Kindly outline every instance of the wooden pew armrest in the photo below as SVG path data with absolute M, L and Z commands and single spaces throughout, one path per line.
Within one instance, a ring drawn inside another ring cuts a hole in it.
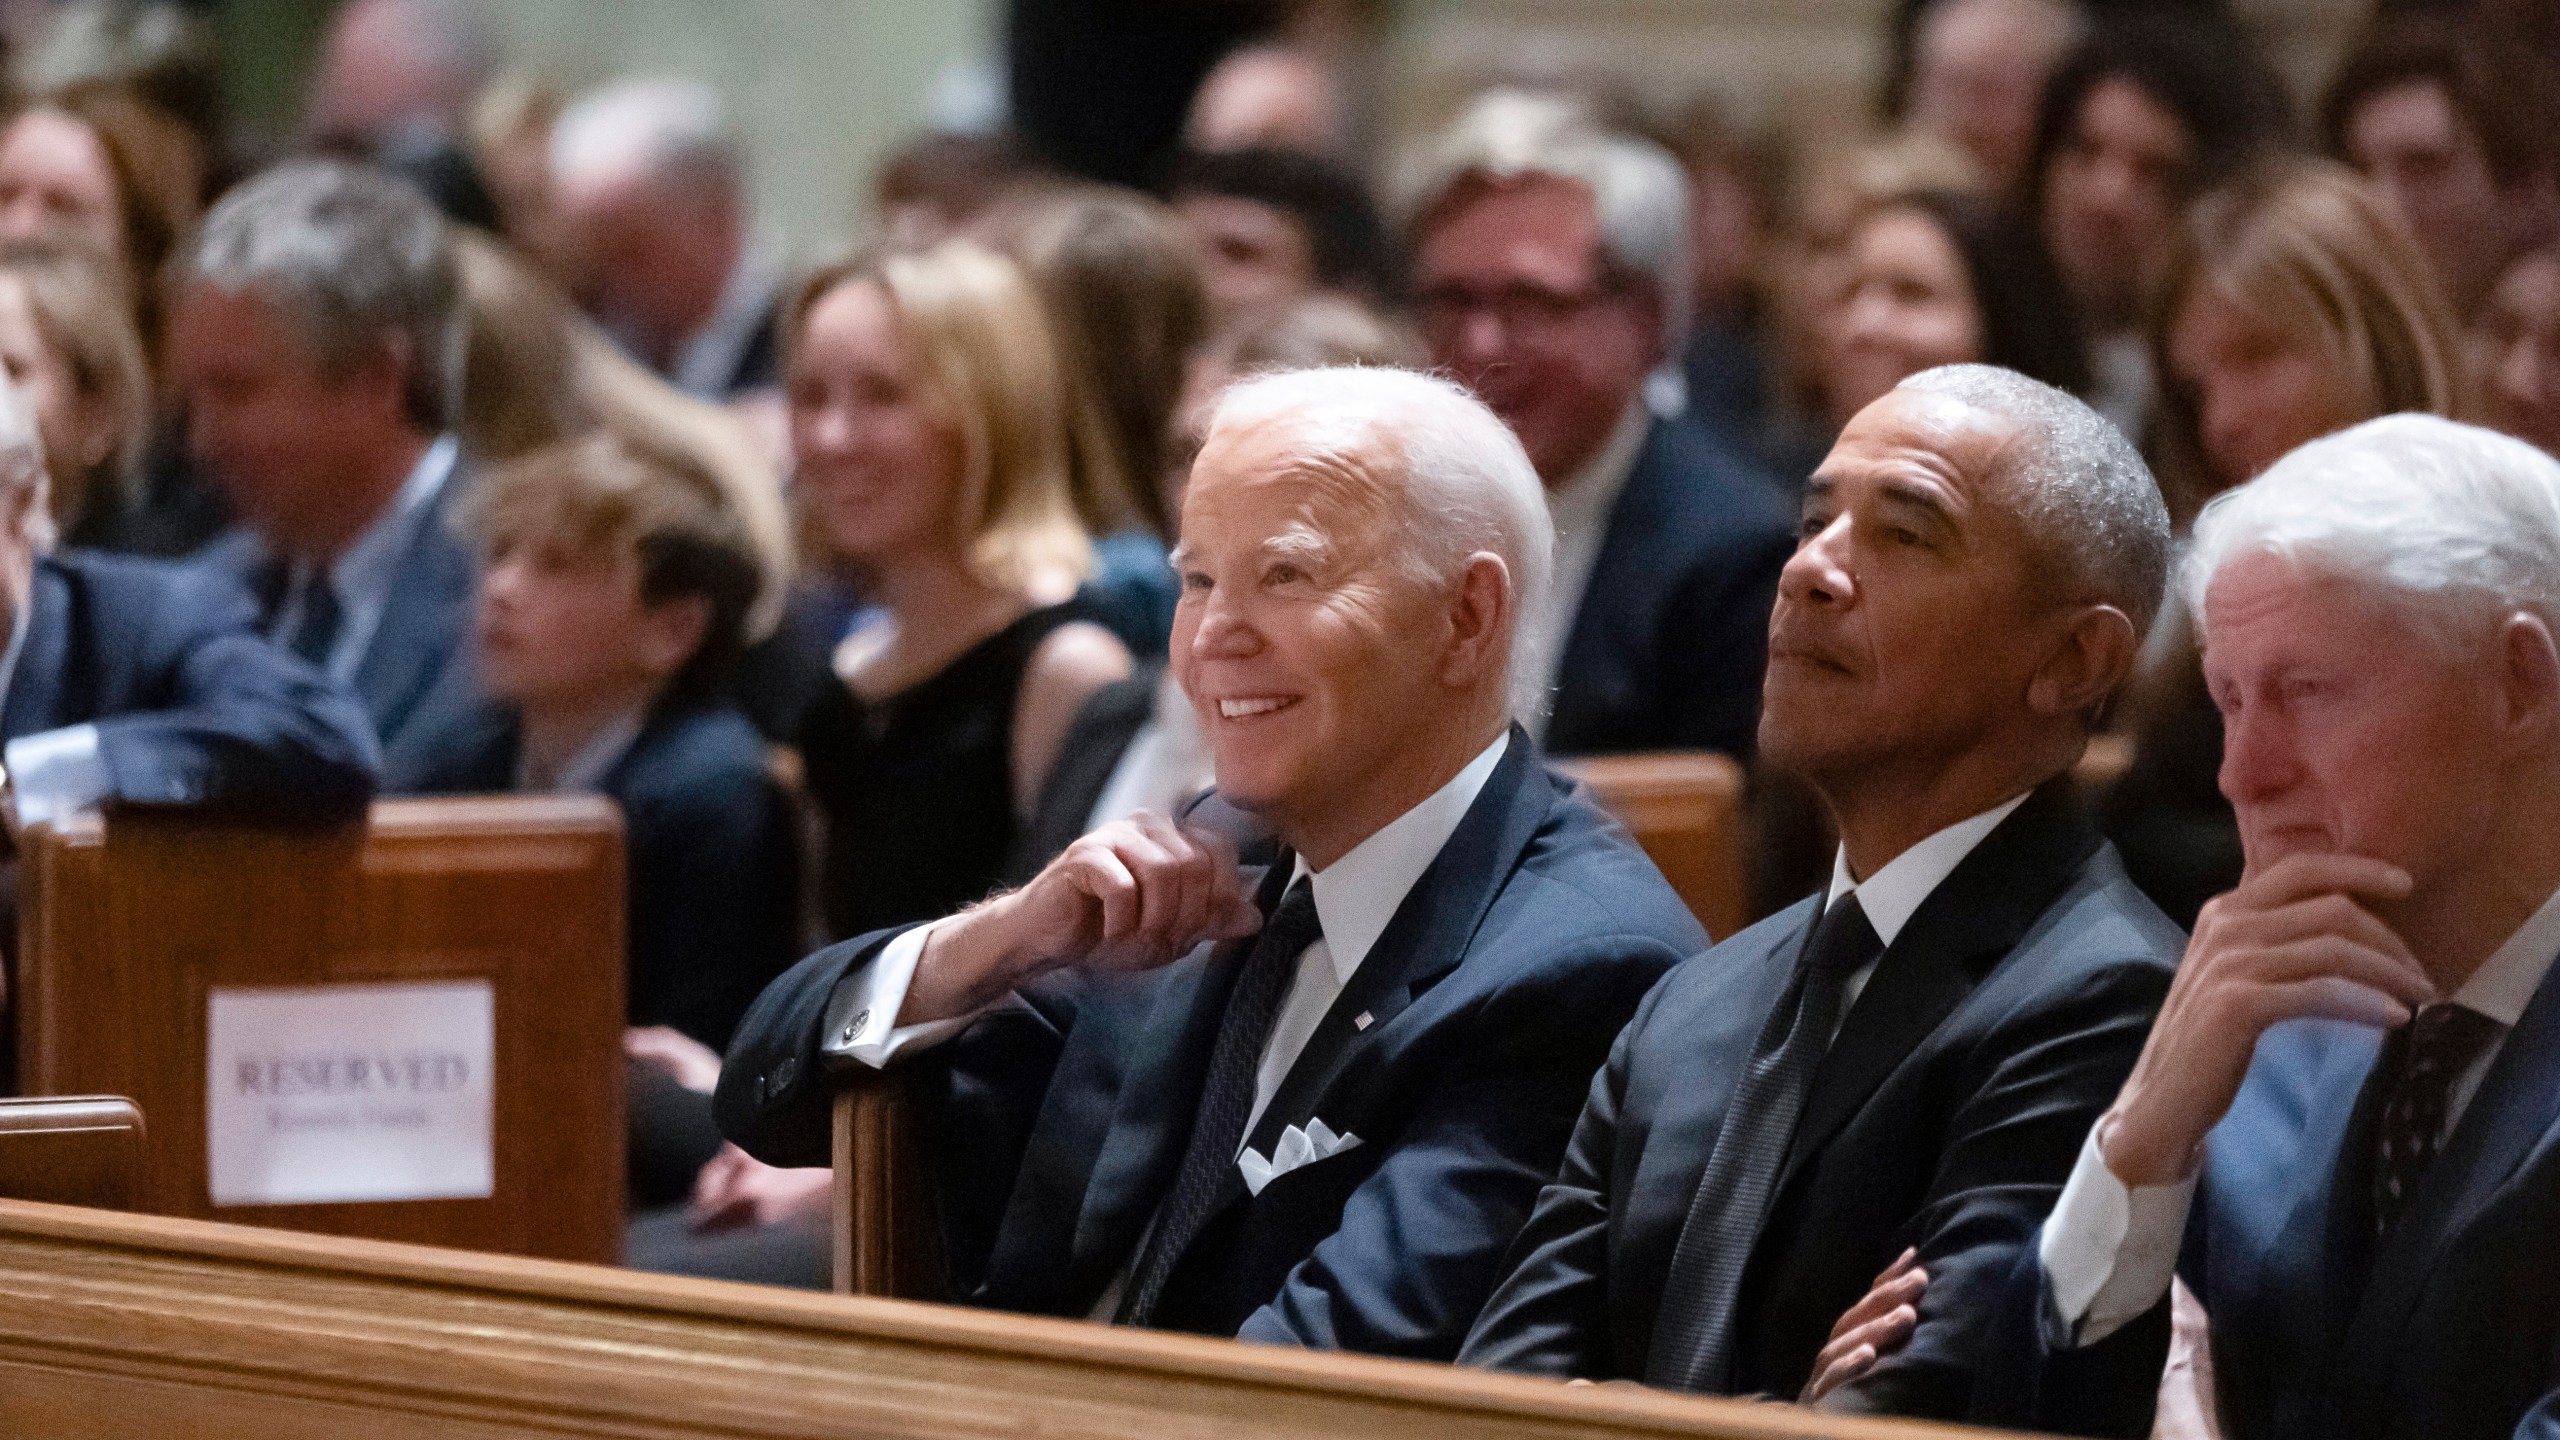
M 837 1293 L 896 1298 L 938 1300 L 947 1298 L 931 1165 L 905 1079 L 897 1070 L 863 1070 L 847 1075 L 833 1111 L 832 1279 Z

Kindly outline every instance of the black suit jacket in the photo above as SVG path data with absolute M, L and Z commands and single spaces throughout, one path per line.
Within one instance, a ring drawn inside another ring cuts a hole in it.
M 2183 947 L 2183 936 L 2127 881 L 2120 864 L 2055 781 L 2010 815 L 1931 894 L 1884 953 L 1820 1067 L 1736 1300 L 1737 1374 L 1741 1391 L 1797 1395 L 1830 1328 L 1906 1245 L 1933 1277 L 1911 1342 L 1839 1398 L 1849 1408 L 2004 1424 L 1976 1389 L 1983 1294 L 1997 1290 L 2058 1195 L 2089 1129 L 2129 1073 Z M 1818 904 L 1808 899 L 1675 970 L 1646 1001 L 1595 1082 L 1562 1171 L 1519 1240 L 1511 1269 L 1470 1336 L 1462 1362 L 1562 1376 L 1644 1379 L 1671 1257 L 1739 1076 L 1804 947 Z
M 1768 630 L 1779 571 L 1793 550 L 1796 516 L 1777 484 L 1760 466 L 1690 422 L 1655 420 L 1614 508 L 1563 651 L 1546 743 L 1558 755 L 1699 747 L 1747 757 L 1755 740 Z
M 41 559 L 35 568 L 27 634 L 0 713 L 0 740 L 12 740 L 65 726 L 95 723 L 114 804 L 202 808 L 291 823 L 326 824 L 359 818 L 374 793 L 377 756 L 369 726 L 355 700 L 309 667 L 256 635 L 252 610 L 237 589 L 167 563 L 76 552 Z
M 1517 729 L 1508 753 L 1297 1058 L 1247 1143 L 1267 1156 L 1284 1127 L 1319 1119 L 1362 1143 L 1276 1178 L 1255 1196 L 1232 1174 L 1220 1208 L 1172 1272 L 1155 1320 L 1161 1326 L 1270 1342 L 1448 1359 L 1495 1279 L 1501 1255 L 1560 1156 L 1590 1073 L 1646 988 L 1704 938 L 1680 901 L 1622 829 L 1547 771 Z M 958 1299 L 1017 1311 L 1083 1316 L 1132 1256 L 1174 1177 L 1244 941 L 1207 947 L 1148 975 L 1044 981 L 913 1064 L 937 1107 L 945 1233 Z M 819 1030 L 831 992 L 889 938 L 883 932 L 818 952 L 765 993 L 740 1029 L 717 1096 L 724 1131 L 755 1155 L 777 1164 L 824 1163 L 829 1142 Z M 1266 908 L 1288 875 L 1285 855 L 1263 886 Z
M 2383 1085 L 2375 1079 L 2387 1042 L 2375 1028 L 2315 1019 L 2284 1023 L 2262 1036 L 2232 1109 L 2210 1135 L 2179 1270 L 2208 1313 L 2221 1431 L 2233 1440 L 2382 1440 L 2409 1435 L 2448 1440 L 2560 1437 L 2560 967 L 2541 984 L 2384 1244 L 2371 1242 L 2370 1160 Z M 2049 1282 L 2040 1264 L 2022 1265 L 2008 1315 L 2036 1363 L 2011 1359 L 2003 1371 L 2039 1380 L 2038 1425 L 2088 1433 L 2147 1434 L 2168 1334 L 2167 1302 L 2094 1346 L 2063 1350 L 2036 1320 L 2050 1311 Z
M 477 562 L 450 524 L 455 501 L 471 484 L 470 462 L 463 459 L 441 487 L 400 562 L 384 614 L 353 677 L 353 687 L 370 715 L 381 747 L 383 789 L 392 794 L 418 791 L 437 749 L 457 727 L 466 725 L 481 702 L 469 641 Z M 190 563 L 230 581 L 255 599 L 273 588 L 266 580 L 273 563 L 263 542 L 252 532 L 237 528 L 207 546 Z
M 726 1046 L 739 1018 L 762 988 L 789 966 L 797 952 L 800 857 L 793 806 L 765 765 L 762 738 L 744 714 L 726 702 L 674 700 L 656 706 L 633 743 L 602 780 L 602 790 L 622 808 L 625 826 L 629 1021 L 636 1025 L 669 1025 L 715 1048 Z M 421 789 L 436 793 L 506 792 L 515 789 L 522 736 L 511 708 L 490 706 L 438 743 L 422 766 Z

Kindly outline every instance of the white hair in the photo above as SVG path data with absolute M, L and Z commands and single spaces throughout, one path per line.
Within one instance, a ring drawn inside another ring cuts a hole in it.
M 1339 455 L 1385 441 L 1398 461 L 1406 524 L 1401 556 L 1414 580 L 1431 584 L 1454 583 L 1475 553 L 1490 552 L 1502 559 L 1510 577 L 1512 608 L 1506 673 L 1513 713 L 1526 717 L 1543 705 L 1546 686 L 1546 613 L 1552 601 L 1554 529 L 1541 483 L 1521 444 L 1499 417 L 1464 388 L 1437 377 L 1393 368 L 1346 366 L 1279 371 L 1230 384 L 1218 400 L 1210 429 L 1285 420 L 1308 452 Z
M 1577 182 L 1593 192 L 1603 262 L 1612 273 L 1646 279 L 1660 296 L 1666 354 L 1679 353 L 1690 319 L 1692 281 L 1687 180 L 1679 162 L 1657 143 L 1605 128 L 1584 104 L 1552 94 L 1498 88 L 1476 98 L 1448 129 L 1415 155 L 1403 185 L 1405 227 L 1416 240 L 1464 186 L 1542 175 Z
M 2006 455 L 2015 512 L 2029 533 L 2038 560 L 2068 600 L 2112 605 L 2128 617 L 2138 635 L 2147 632 L 2160 606 L 2168 576 L 2172 526 L 2158 484 L 2134 446 L 2114 424 L 2068 392 L 2001 366 L 1958 363 L 1924 370 L 1902 380 L 1897 390 L 1948 396 L 2014 424 L 2024 445 Z
M 0 494 L 14 501 L 28 492 L 20 536 L 39 554 L 52 550 L 57 535 L 50 513 L 46 459 L 32 399 L 20 384 L 0 376 Z
M 695 80 L 665 77 L 619 79 L 584 93 L 560 114 L 551 132 L 550 159 L 554 175 L 573 181 L 635 173 L 717 185 L 736 185 L 741 165 L 740 150 L 721 99 L 709 86 Z
M 2243 555 L 2271 553 L 2305 567 L 2375 588 L 2405 602 L 2444 639 L 2482 615 L 2527 611 L 2560 630 L 2560 462 L 2531 445 L 2483 428 L 2410 412 L 2372 420 L 2293 449 L 2253 481 L 2218 496 L 2199 515 L 2181 579 L 2190 613 L 2201 621 L 2204 594 L 2221 568 Z

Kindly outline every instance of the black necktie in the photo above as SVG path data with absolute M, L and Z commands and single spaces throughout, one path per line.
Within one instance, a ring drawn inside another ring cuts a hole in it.
M 1147 1325 L 1174 1266 L 1208 1220 L 1243 1139 L 1264 1047 L 1303 953 L 1322 936 L 1309 877 L 1300 877 L 1292 884 L 1260 932 L 1230 990 L 1189 1141 L 1172 1185 L 1157 1214 L 1153 1230 L 1135 1264 L 1115 1318 L 1116 1324 Z
M 2408 1027 L 2398 1066 L 2377 1127 L 2372 1196 L 2376 1240 L 2388 1238 L 2407 1208 L 2408 1201 L 2436 1157 L 2444 1133 L 2451 1094 L 2457 1081 L 2504 1028 L 2495 1020 L 2460 1005 L 2441 1003 L 2421 1008 Z
M 325 669 L 342 627 L 343 615 L 340 601 L 326 570 L 314 570 L 304 591 L 302 607 L 288 644 L 293 654 L 314 665 Z
M 1741 1280 L 1815 1075 L 1840 1023 L 1845 981 L 1880 955 L 1883 946 L 1854 892 L 1830 908 L 1811 933 L 1791 982 L 1763 1026 L 1749 1064 L 1737 1084 L 1674 1252 L 1658 1313 L 1646 1383 L 1708 1393 L 1728 1393 L 1732 1388 L 1735 1304 Z

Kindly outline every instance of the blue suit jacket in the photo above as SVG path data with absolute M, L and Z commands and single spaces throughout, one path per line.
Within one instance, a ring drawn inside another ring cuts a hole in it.
M 2560 1438 L 2560 969 L 2554 969 L 2503 1046 L 2392 1235 L 2377 1251 L 2369 1237 L 2370 1151 L 2381 1086 L 2373 1080 L 2386 1040 L 2376 1029 L 2328 1021 L 2290 1021 L 2264 1034 L 2233 1108 L 2211 1134 L 2179 1271 L 2208 1311 L 2220 1420 L 2230 1440 Z M 2041 1425 L 2092 1432 L 2146 1433 L 2167 1335 L 2165 1300 L 2152 1314 L 2083 1351 L 2040 1350 Z M 2050 1307 L 2039 1265 L 2013 1293 L 2013 1316 L 2032 1345 L 2053 1337 L 2022 1322 Z
M 2128 1074 L 2165 992 L 2184 938 L 2137 890 L 2057 781 L 2011 814 L 1924 902 L 1885 952 L 1818 1069 L 1735 1301 L 1738 1391 L 1797 1395 L 1831 1326 L 1905 1246 L 1914 1247 L 1933 1279 L 1910 1344 L 1832 1402 L 1847 1409 L 2013 1424 L 1976 1385 L 1983 1345 L 1977 1291 L 2003 1283 L 2060 1191 L 2085 1135 Z M 1596 1080 L 1564 1166 L 1520 1238 L 1510 1274 L 1488 1304 L 1461 1362 L 1566 1377 L 1647 1379 L 1664 1282 L 1736 1084 L 1796 966 L 1818 910 L 1811 899 L 1766 920 L 1674 971 L 1645 1002 Z
M 382 750 L 382 789 L 394 794 L 417 792 L 437 751 L 455 729 L 468 724 L 481 699 L 469 643 L 476 568 L 471 552 L 451 527 L 452 506 L 472 481 L 470 464 L 464 459 L 436 494 L 398 567 L 385 611 L 353 678 L 353 687 L 370 715 Z M 236 528 L 203 549 L 188 563 L 232 582 L 255 600 L 271 562 L 263 543 L 250 531 Z
M 76 552 L 42 559 L 35 569 L 28 632 L 0 714 L 0 741 L 72 725 L 94 723 L 112 787 L 108 803 L 221 810 L 290 823 L 326 824 L 359 818 L 374 793 L 376 754 L 370 730 L 354 700 L 315 671 L 257 636 L 247 601 L 229 586 L 162 562 Z
M 1589 1075 L 1647 987 L 1705 938 L 1674 893 L 1621 829 L 1542 766 L 1526 736 L 1514 730 L 1511 749 L 1299 1055 L 1247 1142 L 1268 1155 L 1283 1128 L 1317 1119 L 1364 1142 L 1248 1192 L 1232 1171 L 1221 1205 L 1171 1275 L 1155 1321 L 1161 1326 L 1273 1342 L 1446 1360 L 1493 1284 L 1501 1256 L 1561 1154 Z M 1231 980 L 1250 941 L 1203 948 L 1147 975 L 1042 983 L 913 1064 L 937 1104 L 945 1237 L 958 1299 L 1012 1310 L 1085 1315 L 1137 1248 L 1179 1165 Z M 817 1034 L 830 992 L 888 938 L 884 932 L 821 951 L 769 989 L 742 1025 L 716 1097 L 724 1131 L 774 1164 L 824 1163 L 828 1096 Z M 1288 875 L 1285 855 L 1263 885 L 1266 910 Z
M 1562 655 L 1546 745 L 1558 755 L 1698 747 L 1748 756 L 1756 736 L 1768 630 L 1779 571 L 1793 550 L 1796 515 L 1777 484 L 1760 466 L 1690 422 L 1655 420 L 1614 508 Z
M 628 1014 L 633 1025 L 669 1025 L 715 1048 L 725 1046 L 750 1001 L 797 955 L 800 852 L 793 804 L 765 766 L 762 738 L 744 714 L 728 702 L 671 700 L 655 707 L 630 747 L 603 778 L 602 789 L 623 811 L 627 886 Z M 433 793 L 502 793 L 515 789 L 521 734 L 512 708 L 492 705 L 475 714 L 473 725 L 451 733 L 424 764 L 420 788 Z

